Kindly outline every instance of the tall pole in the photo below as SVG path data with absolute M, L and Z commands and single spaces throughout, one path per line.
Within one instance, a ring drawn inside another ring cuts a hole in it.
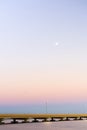
M 48 113 L 47 108 L 47 100 L 45 106 L 46 104 L 46 115 Z

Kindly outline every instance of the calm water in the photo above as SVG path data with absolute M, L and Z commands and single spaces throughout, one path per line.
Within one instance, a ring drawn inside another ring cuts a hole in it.
M 50 122 L 38 123 L 34 123 L 20 124 L 16 124 L 4 125 L 0 125 L 0 130 L 87 130 L 87 121 L 66 121 L 64 122 L 53 122 L 55 123 Z

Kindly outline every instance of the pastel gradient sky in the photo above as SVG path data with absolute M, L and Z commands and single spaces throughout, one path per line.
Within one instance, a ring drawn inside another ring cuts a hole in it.
M 30 112 L 32 113 L 45 112 L 45 106 L 47 101 L 47 108 L 49 113 L 54 112 L 86 112 L 87 106 L 87 45 L 87 0 L 0 0 L 0 108 L 0 112 Z

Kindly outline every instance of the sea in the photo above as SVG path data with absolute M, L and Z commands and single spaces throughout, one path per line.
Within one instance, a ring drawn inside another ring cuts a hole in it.
M 8 124 L 0 125 L 0 130 L 87 130 L 87 120 L 82 120 L 84 121 L 68 121 L 54 122 L 46 122 L 34 123 L 30 123 L 16 124 Z

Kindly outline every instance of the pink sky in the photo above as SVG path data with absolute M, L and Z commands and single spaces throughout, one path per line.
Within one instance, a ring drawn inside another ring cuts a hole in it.
M 35 104 L 43 102 L 57 103 L 74 102 L 82 102 L 86 101 L 87 97 L 87 34 L 87 6 L 86 2 L 82 1 L 74 0 L 71 1 L 67 0 L 55 0 L 51 1 L 43 0 L 44 1 L 36 0 L 21 0 L 15 0 L 12 2 L 8 0 L 3 0 L 5 1 L 0 1 L 0 19 L 1 17 L 0 24 L 0 105 L 5 104 L 28 104 L 35 103 Z

